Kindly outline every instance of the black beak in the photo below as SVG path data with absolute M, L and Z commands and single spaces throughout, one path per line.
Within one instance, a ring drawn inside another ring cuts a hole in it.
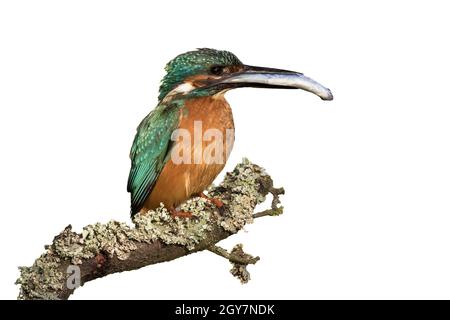
M 296 89 L 301 89 L 312 93 L 318 96 L 323 100 L 332 100 L 333 96 L 330 90 L 312 79 L 305 76 L 301 73 L 285 70 L 270 68 L 250 66 L 244 66 L 243 70 L 225 76 L 219 80 L 220 85 L 226 88 L 250 87 L 267 88 Z

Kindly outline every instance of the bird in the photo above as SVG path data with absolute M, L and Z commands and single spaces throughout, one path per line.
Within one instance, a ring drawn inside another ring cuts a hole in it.
M 166 73 L 160 84 L 157 106 L 142 120 L 137 129 L 130 152 L 131 166 L 128 179 L 127 189 L 131 197 L 131 214 L 132 218 L 138 213 L 144 214 L 159 207 L 162 203 L 174 217 L 191 217 L 190 213 L 177 209 L 181 203 L 195 196 L 206 198 L 218 207 L 224 205 L 219 199 L 209 198 L 204 192 L 224 167 L 234 143 L 234 124 L 232 110 L 224 96 L 228 90 L 245 87 L 292 89 L 302 89 L 312 93 L 324 100 L 333 100 L 331 90 L 299 72 L 272 68 L 260 67 L 243 64 L 231 51 L 202 48 L 179 54 L 165 66 Z

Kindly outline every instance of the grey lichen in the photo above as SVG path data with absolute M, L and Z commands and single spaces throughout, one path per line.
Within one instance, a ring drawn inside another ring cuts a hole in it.
M 76 233 L 71 231 L 71 226 L 66 227 L 66 229 L 55 238 L 52 245 L 52 249 L 57 255 L 63 259 L 70 259 L 71 263 L 76 265 L 81 264 L 84 259 L 92 258 L 101 253 L 105 253 L 112 257 L 115 253 L 121 259 L 126 259 L 129 252 L 135 249 L 136 245 L 132 241 L 131 236 L 134 230 L 124 223 L 120 223 L 115 221 L 111 221 L 105 224 L 98 223 L 84 227 L 81 234 Z
M 195 245 L 205 238 L 207 232 L 211 230 L 211 205 L 204 198 L 193 198 L 181 205 L 180 210 L 191 213 L 192 217 L 188 218 L 172 217 L 167 209 L 162 205 L 155 210 L 151 210 L 145 214 L 139 214 L 135 217 L 134 222 L 136 226 L 135 233 L 133 239 L 139 241 L 150 241 L 158 239 L 167 244 L 175 244 L 185 246 L 190 250 L 194 249 Z
M 194 198 L 183 204 L 180 209 L 191 213 L 192 217 L 188 219 L 171 216 L 168 210 L 163 205 L 144 214 L 137 214 L 134 219 L 135 229 L 126 224 L 115 221 L 111 221 L 106 224 L 98 223 L 84 227 L 81 235 L 71 231 L 70 225 L 61 234 L 56 237 L 53 244 L 55 252 L 62 258 L 70 258 L 73 264 L 81 264 L 84 259 L 92 258 L 101 252 L 107 253 L 111 258 L 115 253 L 120 260 L 126 260 L 131 252 L 137 248 L 136 242 L 149 242 L 160 240 L 167 244 L 176 244 L 185 246 L 189 249 L 193 249 L 195 245 L 205 238 L 206 232 L 210 230 L 210 212 L 206 210 L 209 205 L 204 198 Z
M 231 274 L 240 280 L 241 283 L 243 284 L 247 283 L 250 279 L 250 274 L 247 269 L 248 264 L 243 264 L 229 261 L 232 263 L 232 268 L 230 271 Z M 231 250 L 230 254 L 235 255 L 247 260 L 255 259 L 254 258 L 254 257 L 248 254 L 243 251 L 243 246 L 242 244 L 238 244 Z
M 44 299 L 49 300 L 58 299 L 58 293 L 63 287 L 65 278 L 63 274 L 59 269 L 60 262 L 61 260 L 55 255 L 50 252 L 47 252 L 37 259 L 31 267 L 20 267 L 20 277 L 16 282 L 16 284 L 20 285 L 20 291 L 18 299 Z
M 224 203 L 229 206 L 229 210 L 219 217 L 219 225 L 229 232 L 235 233 L 243 228 L 245 224 L 253 222 L 252 212 L 255 206 L 265 200 L 265 195 L 258 191 L 262 179 L 270 179 L 264 169 L 252 163 L 247 159 L 244 158 L 242 163 L 238 164 L 232 172 L 228 172 L 220 186 L 211 189 L 210 196 L 219 196 L 222 190 L 226 189 L 230 191 L 228 198 L 220 198 Z
M 93 258 L 103 257 L 116 258 L 120 261 L 127 260 L 132 252 L 137 249 L 140 243 L 152 244 L 159 241 L 167 245 L 184 246 L 189 252 L 207 238 L 210 232 L 219 226 L 228 233 L 235 233 L 243 228 L 245 224 L 253 222 L 252 214 L 255 206 L 265 200 L 265 196 L 271 187 L 272 181 L 262 168 L 245 159 L 233 171 L 227 174 L 224 180 L 219 186 L 210 188 L 207 195 L 220 199 L 225 204 L 223 208 L 217 208 L 209 201 L 203 198 L 193 198 L 181 205 L 180 210 L 192 213 L 192 218 L 185 218 L 173 217 L 163 205 L 156 209 L 143 214 L 137 214 L 134 219 L 134 227 L 115 221 L 111 221 L 105 224 L 98 223 L 84 227 L 81 233 L 73 232 L 70 225 L 63 230 L 54 240 L 50 246 L 46 246 L 46 252 L 30 267 L 20 267 L 21 276 L 16 282 L 21 286 L 20 290 L 19 299 L 57 299 L 64 289 L 66 276 L 63 266 L 71 264 L 82 265 Z M 245 265 L 234 264 L 231 272 L 243 282 L 247 282 L 250 278 Z M 236 253 L 241 254 L 242 246 L 233 249 Z

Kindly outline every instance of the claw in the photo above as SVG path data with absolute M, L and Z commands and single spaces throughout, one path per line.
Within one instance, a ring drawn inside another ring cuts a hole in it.
M 217 198 L 213 198 L 209 197 L 202 192 L 199 195 L 200 197 L 205 199 L 213 204 L 218 208 L 220 208 L 224 206 L 224 204 L 221 200 Z
M 169 211 L 171 215 L 174 219 L 175 217 L 184 218 L 190 218 L 192 217 L 192 213 L 185 211 L 177 210 L 174 208 L 170 208 Z

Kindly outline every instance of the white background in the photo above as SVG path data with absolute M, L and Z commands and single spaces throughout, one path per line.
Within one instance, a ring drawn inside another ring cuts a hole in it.
M 129 221 L 129 196 L 125 189 L 130 164 L 128 155 L 137 124 L 156 105 L 158 87 L 165 63 L 180 53 L 202 46 L 233 51 L 244 63 L 301 71 L 332 89 L 336 100 L 325 103 L 312 94 L 297 90 L 240 89 L 226 94 L 235 115 L 236 144 L 226 169 L 231 169 L 244 156 L 266 168 L 278 186 L 284 186 L 288 194 L 282 199 L 286 210 L 282 217 L 262 219 L 221 244 L 228 248 L 243 241 L 245 250 L 263 259 L 250 269 L 252 280 L 243 286 L 229 274 L 229 263 L 206 251 L 173 261 L 96 280 L 78 290 L 72 299 L 117 298 L 161 299 L 166 298 L 341 298 L 450 298 L 450 187 L 449 23 L 446 1 L 209 1 L 15 1 L 0 2 L 0 51 L 1 227 L 0 298 L 15 299 L 19 290 L 13 283 L 18 276 L 17 265 L 30 265 L 43 251 L 43 247 L 70 222 L 78 232 L 86 224 L 111 220 Z

